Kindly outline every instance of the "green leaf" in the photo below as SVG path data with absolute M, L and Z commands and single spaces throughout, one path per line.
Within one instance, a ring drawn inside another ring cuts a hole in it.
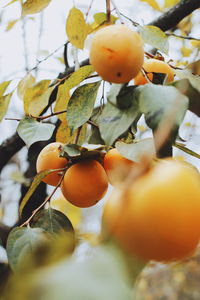
M 126 98 L 127 94 L 128 93 L 124 92 L 120 96 L 120 101 L 118 98 L 118 102 L 122 103 L 123 101 L 128 103 L 128 108 L 124 109 L 120 109 L 115 105 L 109 102 L 106 104 L 98 120 L 99 127 L 101 135 L 107 146 L 108 145 L 112 145 L 115 140 L 121 135 L 127 131 L 127 130 L 131 125 L 138 117 L 139 111 L 138 102 L 137 100 L 138 96 L 135 89 L 131 89 L 131 94 L 129 94 L 129 99 Z M 116 95 L 115 93 L 115 97 L 117 97 Z
M 87 24 L 86 24 L 83 13 L 78 9 L 74 7 L 70 10 L 66 23 L 66 31 L 69 41 L 76 47 L 80 49 L 83 49 L 84 47 L 84 42 L 89 32 L 90 26 Z
M 38 13 L 44 9 L 50 4 L 51 0 L 26 0 L 25 3 L 22 4 L 22 16 L 24 16 L 30 14 L 34 14 Z
M 192 71 L 186 70 L 175 70 L 176 76 L 180 78 L 181 79 L 188 79 L 190 83 L 193 87 L 194 88 L 198 91 L 200 92 L 200 76 L 194 75 L 190 72 Z
M 58 234 L 66 232 L 74 232 L 73 226 L 72 225 L 70 221 L 64 214 L 57 210 L 50 208 L 46 209 L 43 209 L 37 213 L 34 217 L 31 222 L 31 227 L 36 227 L 44 229 L 46 231 L 51 234 Z
M 29 148 L 33 143 L 37 142 L 50 139 L 52 135 L 55 128 L 55 125 L 53 124 L 44 123 L 36 121 L 37 120 L 29 117 L 24 117 L 19 123 L 18 128 L 17 126 L 17 131 L 19 135 Z
M 54 112 L 62 111 L 67 109 L 68 103 L 70 98 L 70 94 L 69 92 L 70 90 L 78 85 L 86 78 L 92 73 L 94 72 L 94 68 L 90 65 L 86 66 L 84 66 L 80 68 L 76 71 L 67 79 L 65 81 L 63 84 L 59 85 L 58 90 Z M 66 118 L 66 113 L 65 113 L 58 115 L 58 117 L 61 121 L 64 121 Z
M 182 79 L 171 83 L 171 85 L 175 86 L 181 93 L 189 98 L 189 110 L 190 110 L 195 113 L 196 110 L 198 112 L 200 104 L 200 89 L 199 91 L 193 87 L 189 79 Z M 199 117 L 198 113 L 197 114 Z
M 26 115 L 28 115 L 39 116 L 40 114 L 48 104 L 49 100 L 49 98 L 54 87 L 49 88 L 50 80 L 43 80 L 30 87 L 26 88 L 24 95 L 24 110 Z
M 61 157 L 64 153 L 68 156 L 67 157 L 71 158 L 72 157 L 76 157 L 81 155 L 81 150 L 85 149 L 86 152 L 87 150 L 87 149 L 77 145 L 73 144 L 68 144 L 70 145 L 65 145 L 62 149 L 61 153 Z
M 154 140 L 151 138 L 147 138 L 140 141 L 134 142 L 136 143 L 127 144 L 123 142 L 120 141 L 115 143 L 115 146 L 122 156 L 126 157 L 127 158 L 136 162 L 140 162 L 142 156 L 146 155 L 151 156 L 155 156 L 156 152 L 155 149 Z
M 62 300 L 66 299 L 75 300 L 132 300 L 133 288 L 128 285 L 128 277 L 126 268 L 122 257 L 113 250 L 108 250 L 102 247 L 95 248 L 86 260 L 82 259 L 67 258 L 55 264 L 45 268 L 39 269 L 34 272 L 30 272 L 25 274 L 19 274 L 11 283 L 9 287 L 9 297 L 5 300 L 20 300 L 35 299 L 36 292 L 40 297 L 37 299 L 44 300 Z
M 98 90 L 101 82 L 99 81 L 100 82 L 91 83 L 83 85 L 77 88 L 72 95 L 70 99 L 68 104 L 67 117 L 68 124 L 72 131 L 73 131 L 88 121 L 92 114 L 92 113 L 96 99 Z
M 145 114 L 145 118 L 148 126 L 154 130 L 164 121 L 169 120 L 172 127 L 171 129 L 176 131 L 180 125 L 184 117 L 188 107 L 188 98 L 179 92 L 175 87 L 158 85 L 146 84 L 141 90 L 140 94 L 139 103 L 140 108 L 141 112 Z
M 145 26 L 140 26 L 139 28 L 139 32 L 144 42 L 158 49 L 162 52 L 166 54 L 168 54 L 169 49 L 169 45 L 168 38 L 164 32 L 159 28 L 155 26 L 147 25 Z
M 7 112 L 11 97 L 13 93 L 10 93 L 4 96 L 0 96 L 0 121 L 2 121 Z
M 30 73 L 25 76 L 25 77 L 21 79 L 19 83 L 18 82 L 17 91 L 18 97 L 22 100 L 24 99 L 24 95 L 27 88 L 29 88 L 35 84 L 35 77 L 33 77 Z
M 26 194 L 22 200 L 20 204 L 19 212 L 21 217 L 24 208 L 29 199 L 36 189 L 37 187 L 40 183 L 44 177 L 52 173 L 53 172 L 58 171 L 62 171 L 62 169 L 48 169 L 50 170 L 45 170 L 37 174 L 34 178 L 33 182 L 32 182 L 30 187 Z
M 101 137 L 99 129 L 100 128 L 94 127 L 92 125 L 91 132 L 88 142 L 89 144 L 104 145 L 105 143 Z
M 6 251 L 7 249 L 7 254 L 9 263 L 13 271 L 17 271 L 21 266 L 26 256 L 33 252 L 36 247 L 47 240 L 47 237 L 44 230 L 39 228 L 31 228 L 15 227 L 10 233 L 8 237 Z

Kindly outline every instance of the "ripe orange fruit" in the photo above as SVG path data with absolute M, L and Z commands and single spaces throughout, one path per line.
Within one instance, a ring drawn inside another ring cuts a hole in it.
M 37 159 L 36 166 L 37 173 L 49 169 L 58 169 L 66 167 L 68 161 L 64 158 L 60 157 L 59 156 L 60 153 L 59 148 L 65 144 L 63 144 L 58 142 L 54 142 L 49 144 L 42 149 L 42 150 L 39 154 Z M 46 183 L 50 185 L 55 186 L 59 183 L 60 178 L 59 172 L 53 172 L 45 177 L 43 180 Z
M 143 63 L 144 57 L 144 53 L 142 41 L 138 33 L 133 31 L 124 25 L 117 25 L 113 24 L 105 27 L 97 31 L 92 40 L 90 51 L 90 62 L 96 71 L 104 80 L 115 83 L 124 83 L 129 81 L 137 75 L 141 68 Z
M 200 236 L 200 177 L 198 173 L 191 168 L 187 167 L 179 162 L 173 161 L 165 161 L 158 164 L 147 173 L 139 178 L 124 192 L 112 195 L 105 207 L 104 212 L 104 222 L 110 231 L 127 251 L 145 260 L 170 261 L 182 259 L 192 254 L 199 242 Z
M 148 59 L 148 60 L 144 62 L 143 67 L 144 70 L 148 73 L 147 76 L 151 82 L 153 79 L 153 74 L 152 72 L 156 73 L 160 73 L 167 74 L 167 82 L 170 82 L 174 80 L 174 72 L 172 68 L 166 63 L 163 61 L 155 59 Z M 148 81 L 142 73 L 141 70 L 134 79 L 135 86 L 136 85 L 143 85 L 147 83 L 148 83 Z
M 107 152 L 104 158 L 104 168 L 107 174 L 109 182 L 113 185 L 115 186 L 119 186 L 124 180 L 128 174 L 134 164 L 137 164 L 134 162 L 124 157 L 120 154 L 116 148 L 113 148 Z
M 89 207 L 96 204 L 104 195 L 106 193 L 108 186 L 108 182 L 106 173 L 104 169 L 100 163 L 95 160 L 88 160 L 82 161 L 77 163 L 73 165 L 67 170 L 62 183 L 61 188 L 63 194 L 66 199 L 71 203 L 76 206 L 81 207 Z

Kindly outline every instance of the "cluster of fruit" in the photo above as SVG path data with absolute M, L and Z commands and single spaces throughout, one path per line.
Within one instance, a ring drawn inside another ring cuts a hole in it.
M 110 150 L 105 156 L 103 165 L 95 159 L 85 159 L 75 163 L 70 166 L 67 159 L 59 156 L 61 147 L 65 145 L 61 143 L 56 142 L 49 144 L 43 148 L 38 157 L 36 166 L 37 172 L 43 171 L 49 169 L 60 169 L 67 168 L 61 184 L 61 189 L 63 194 L 68 201 L 74 205 L 80 207 L 89 207 L 97 203 L 101 199 L 102 199 L 106 192 L 108 187 L 108 180 L 114 184 L 120 183 L 127 173 L 129 169 L 125 166 L 130 166 L 135 163 L 120 155 L 118 151 L 115 149 Z M 54 186 L 58 185 L 62 175 L 62 171 L 56 171 L 44 177 L 43 181 L 48 184 Z M 114 174 L 114 180 L 112 179 Z
M 173 81 L 174 77 L 173 69 L 165 62 L 157 59 L 149 59 L 144 62 L 144 53 L 142 41 L 138 33 L 130 29 L 124 25 L 118 25 L 114 24 L 105 27 L 96 32 L 92 40 L 90 51 L 90 63 L 98 74 L 106 81 L 114 83 L 124 83 L 128 82 L 134 78 L 135 85 L 142 85 L 152 81 L 153 79 L 153 73 L 161 73 L 167 75 L 167 82 Z
M 61 186 L 62 192 L 66 199 L 74 205 L 80 207 L 88 207 L 93 205 L 99 201 L 106 193 L 109 182 L 115 186 L 113 193 L 106 203 L 103 216 L 103 227 L 105 232 L 116 238 L 122 246 L 130 253 L 136 255 L 145 260 L 152 259 L 160 261 L 168 261 L 181 259 L 191 254 L 195 249 L 198 244 L 200 237 L 200 176 L 198 171 L 190 164 L 172 159 L 164 159 L 157 162 L 147 171 L 143 174 L 130 182 L 128 186 L 121 185 L 127 177 L 131 170 L 137 169 L 139 164 L 128 159 L 122 156 L 116 149 L 112 149 L 105 154 L 103 164 L 95 160 L 83 160 L 73 164 L 67 168 Z M 51 143 L 44 148 L 38 156 L 37 165 L 37 172 L 47 169 L 66 168 L 68 163 L 67 159 L 59 157 L 61 144 L 59 143 Z M 53 185 L 57 185 L 62 177 L 57 170 L 44 178 L 44 182 Z

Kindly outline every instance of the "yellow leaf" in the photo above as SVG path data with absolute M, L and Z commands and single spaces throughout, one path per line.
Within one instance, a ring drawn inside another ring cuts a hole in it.
M 24 98 L 24 110 L 26 115 L 28 115 L 39 116 L 40 114 L 47 105 L 49 100 L 50 95 L 53 89 L 53 87 L 49 88 L 50 80 L 42 80 L 31 87 L 26 89 L 25 91 Z
M 181 54 L 185 57 L 189 57 L 192 52 L 192 49 L 186 47 L 182 47 L 181 50 Z
M 26 16 L 25 15 L 38 13 L 45 8 L 50 4 L 51 0 L 26 0 L 26 2 L 22 4 L 22 16 Z
M 187 17 L 182 20 L 177 26 L 181 31 L 182 36 L 184 34 L 190 33 L 189 32 L 191 31 L 192 25 L 191 19 L 191 15 Z
M 69 91 L 73 88 L 79 84 L 93 72 L 95 71 L 91 65 L 87 65 L 89 66 L 84 66 L 80 68 L 75 72 L 66 80 L 65 80 L 64 84 L 61 84 L 58 89 L 58 92 L 55 105 L 54 112 L 57 112 L 68 109 L 67 108 L 67 107 L 70 97 Z M 66 114 L 67 113 L 58 115 L 58 117 L 61 121 L 62 120 L 66 119 Z
M 79 227 L 81 220 L 82 216 L 81 215 L 81 209 L 73 205 L 67 201 L 62 194 L 57 198 L 52 198 L 50 202 L 51 209 L 52 208 L 60 211 L 68 217 L 72 224 L 75 229 L 76 229 Z
M 10 99 L 12 95 L 12 93 L 10 93 L 8 94 L 0 97 L 0 120 L 1 122 L 4 117 L 7 111 L 10 101 Z
M 18 19 L 14 19 L 16 20 L 9 21 L 5 30 L 6 31 L 8 31 L 12 29 L 15 24 L 20 20 Z
M 200 41 L 194 40 L 192 40 L 191 43 L 192 46 L 199 49 L 200 51 Z
M 66 119 L 64 119 L 58 128 L 56 135 L 56 142 L 60 142 L 66 144 L 74 143 L 77 135 L 78 129 L 74 131 L 72 135 Z M 85 142 L 86 132 L 87 128 L 87 124 L 84 124 L 82 127 L 80 132 L 79 133 L 78 144 L 81 145 Z M 66 118 L 66 116 L 64 117 Z
M 88 65 L 80 68 L 69 77 L 65 82 L 69 89 L 71 89 L 78 85 L 79 84 L 92 73 L 94 72 L 94 68 L 90 65 Z
M 199 75 L 200 77 L 200 60 L 198 60 L 188 65 L 187 68 L 191 70 L 193 74 Z
M 7 81 L 0 83 L 0 96 L 4 96 L 3 95 L 11 81 Z
M 35 81 L 35 77 L 33 77 L 30 73 L 25 76 L 25 77 L 21 79 L 19 83 L 18 82 L 17 91 L 18 96 L 22 101 L 24 98 L 25 90 L 30 87 L 34 85 Z
M 4 6 L 5 7 L 6 7 L 19 0 L 11 0 L 9 3 Z
M 181 1 L 179 0 L 165 0 L 164 7 L 167 8 L 171 7 L 175 5 L 179 2 Z
M 54 112 L 57 112 L 62 111 L 67 109 L 67 107 L 70 97 L 69 89 L 67 85 L 65 84 L 63 84 L 59 86 L 54 109 Z M 65 113 L 57 115 L 58 119 L 60 119 L 62 121 L 66 119 L 66 111 Z
M 4 211 L 2 207 L 0 207 L 0 219 L 1 221 L 4 215 Z
M 64 58 L 62 57 L 54 57 L 62 64 L 66 63 L 64 62 Z
M 84 42 L 90 30 L 90 26 L 85 22 L 83 13 L 78 9 L 74 7 L 70 10 L 66 23 L 66 31 L 69 41 L 75 46 L 80 49 L 83 49 L 84 47 Z
M 146 2 L 150 5 L 150 6 L 156 10 L 161 11 L 161 9 L 158 3 L 154 0 L 141 0 L 139 1 Z

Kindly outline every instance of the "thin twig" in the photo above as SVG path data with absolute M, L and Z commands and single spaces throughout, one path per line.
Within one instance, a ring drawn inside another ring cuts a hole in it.
M 111 0 L 106 0 L 106 8 L 107 20 L 108 24 L 110 22 L 111 14 L 110 1 Z
M 41 12 L 40 17 L 39 31 L 38 38 L 37 50 L 36 55 L 36 62 L 40 61 L 39 60 L 38 58 L 39 56 L 41 42 L 41 39 L 43 31 L 43 12 Z M 37 67 L 35 70 L 35 77 L 37 77 L 38 69 Z
M 145 70 L 142 66 L 141 71 L 146 80 L 150 83 L 152 83 L 152 82 L 148 76 L 149 73 L 152 73 L 150 72 L 145 71 Z
M 116 11 L 116 15 L 117 14 L 119 19 L 121 23 L 121 24 L 125 24 L 124 23 L 119 10 L 114 1 L 115 0 L 110 0 L 113 6 L 115 11 Z
M 36 69 L 37 67 L 38 69 L 38 66 L 52 56 L 63 47 L 67 44 L 66 43 L 68 43 L 68 41 L 65 43 L 63 44 L 56 49 L 42 60 L 41 61 L 37 61 L 39 62 L 31 69 L 30 69 L 28 73 L 29 73 Z
M 130 18 L 123 14 L 124 13 L 119 12 L 119 14 L 128 20 L 136 27 L 140 26 L 140 24 L 134 21 Z
M 99 127 L 97 124 L 90 120 L 88 120 L 87 123 L 97 128 Z
M 24 223 L 19 226 L 22 227 L 29 224 L 32 219 L 39 210 L 50 200 L 56 191 L 60 186 L 62 182 L 65 175 L 65 173 L 64 171 L 58 183 L 52 192 L 43 202 L 40 206 L 33 211 L 31 215 Z
M 82 127 L 83 126 L 80 126 L 77 131 L 77 133 L 75 137 L 74 142 L 76 144 L 78 144 L 78 142 L 80 135 Z
M 94 1 L 95 0 L 91 0 L 90 4 L 87 11 L 85 15 L 85 21 L 87 21 L 88 16 Z
M 30 115 L 31 117 L 36 119 L 43 120 L 47 119 L 54 116 L 62 114 L 67 112 L 67 110 L 63 110 L 61 111 L 55 112 L 51 112 L 51 114 L 44 116 L 36 116 Z
M 171 33 L 166 33 L 167 36 L 171 36 L 183 39 L 192 40 L 200 41 L 200 39 L 198 38 L 187 36 L 175 35 L 177 34 Z
M 63 52 L 65 67 L 66 69 L 69 68 L 68 57 L 68 48 L 69 42 L 67 42 L 64 47 L 64 54 Z
M 29 68 L 28 53 L 27 44 L 26 29 L 26 19 L 24 16 L 22 19 L 22 33 L 23 43 L 24 51 L 25 67 L 25 71 L 28 72 Z
M 11 118 L 8 117 L 4 119 L 6 120 L 19 121 L 21 121 L 21 119 L 17 118 Z

